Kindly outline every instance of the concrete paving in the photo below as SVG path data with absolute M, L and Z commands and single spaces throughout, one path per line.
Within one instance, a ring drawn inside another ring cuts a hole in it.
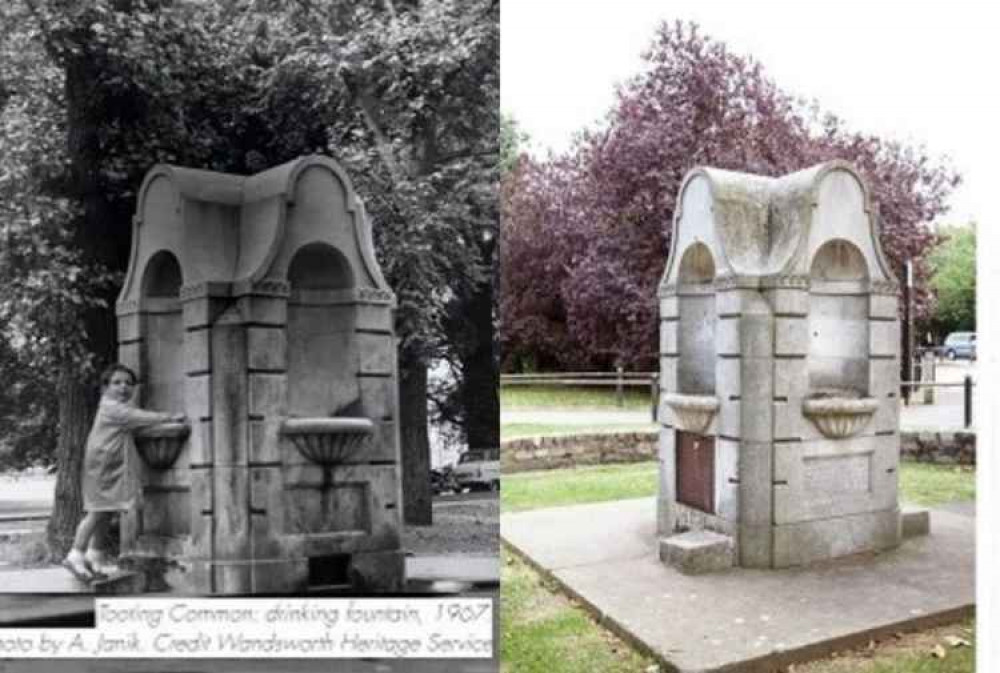
M 688 577 L 662 564 L 656 556 L 655 499 L 639 499 L 501 515 L 501 529 L 504 540 L 579 599 L 606 624 L 673 670 L 688 672 L 768 670 L 817 657 L 894 632 L 951 620 L 969 612 L 974 604 L 974 518 L 966 512 L 932 511 L 930 536 L 908 540 L 899 549 L 881 554 L 860 555 L 806 568 L 785 570 L 733 570 L 715 574 Z

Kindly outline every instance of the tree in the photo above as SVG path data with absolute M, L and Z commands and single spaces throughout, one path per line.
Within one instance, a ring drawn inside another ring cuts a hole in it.
M 507 193 L 503 233 L 505 242 L 503 300 L 505 353 L 528 353 L 566 365 L 604 367 L 616 364 L 644 367 L 655 366 L 658 326 L 656 290 L 669 248 L 675 203 L 681 180 L 692 167 L 703 165 L 772 176 L 781 175 L 837 157 L 854 162 L 867 180 L 880 214 L 882 245 L 898 275 L 907 259 L 915 260 L 917 316 L 929 312 L 925 255 L 935 238 L 925 225 L 945 211 L 945 199 L 959 179 L 949 166 L 926 155 L 923 150 L 848 130 L 841 120 L 781 91 L 752 60 L 731 54 L 723 44 L 702 36 L 694 25 L 661 24 L 644 58 L 643 71 L 620 87 L 604 128 L 583 132 L 570 152 L 510 178 L 519 187 Z
M 946 227 L 939 231 L 942 241 L 929 256 L 929 264 L 932 270 L 930 283 L 937 298 L 936 307 L 929 320 L 934 331 L 941 335 L 956 331 L 976 331 L 976 224 L 967 226 Z

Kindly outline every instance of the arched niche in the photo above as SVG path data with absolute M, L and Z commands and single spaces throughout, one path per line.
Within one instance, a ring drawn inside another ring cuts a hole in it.
M 810 390 L 821 392 L 836 391 L 862 396 L 867 395 L 869 376 L 869 280 L 868 265 L 862 252 L 851 242 L 835 239 L 824 243 L 817 251 L 810 266 L 809 337 L 808 364 Z
M 355 287 L 354 275 L 348 260 L 339 250 L 322 243 L 314 243 L 303 246 L 293 257 L 289 266 L 288 279 L 293 289 L 308 290 L 312 289 L 323 290 L 340 290 Z
M 150 258 L 143 273 L 141 283 L 141 306 L 145 327 L 144 334 L 145 365 L 143 375 L 142 403 L 146 407 L 180 412 L 184 409 L 184 332 L 181 303 L 179 297 L 183 277 L 180 265 L 173 253 L 162 249 Z
M 678 306 L 679 314 L 678 337 L 678 388 L 680 393 L 702 395 L 715 393 L 715 342 L 716 320 L 714 284 L 716 267 L 711 251 L 704 243 L 696 242 L 686 248 L 681 257 L 678 272 Z
M 310 417 L 325 417 L 337 415 L 346 407 L 360 398 L 358 347 L 355 334 L 356 313 L 354 299 L 349 291 L 354 287 L 354 272 L 345 255 L 326 243 L 313 243 L 304 246 L 293 255 L 288 268 L 290 291 L 287 328 L 289 412 L 291 416 Z
M 170 251 L 162 250 L 151 257 L 144 272 L 142 283 L 142 297 L 147 298 L 178 298 L 180 289 L 182 285 L 182 273 L 176 257 Z

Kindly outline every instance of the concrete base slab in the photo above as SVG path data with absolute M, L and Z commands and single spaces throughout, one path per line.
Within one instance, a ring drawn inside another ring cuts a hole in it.
M 97 579 L 89 583 L 78 580 L 60 565 L 39 568 L 23 569 L 11 569 L 0 572 L 0 594 L 36 594 L 83 595 L 93 596 L 98 595 L 118 595 L 143 593 L 146 588 L 145 578 L 141 573 L 122 571 L 109 577 Z
M 501 515 L 501 534 L 505 541 L 565 587 L 612 628 L 673 670 L 689 672 L 766 670 L 824 656 L 834 650 L 857 645 L 894 632 L 952 620 L 969 613 L 974 606 L 975 518 L 935 509 L 933 534 L 908 540 L 895 551 L 858 555 L 808 567 L 778 570 L 733 569 L 721 574 L 688 576 L 659 563 L 654 498 L 641 499 Z
M 477 585 L 494 585 L 499 583 L 500 565 L 498 556 L 424 556 L 406 557 L 406 576 L 408 581 L 438 582 L 451 581 Z

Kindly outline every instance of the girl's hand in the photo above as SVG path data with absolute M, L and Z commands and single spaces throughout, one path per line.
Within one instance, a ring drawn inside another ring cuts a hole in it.
M 170 422 L 181 423 L 186 422 L 187 418 L 185 414 L 171 414 L 170 417 Z

